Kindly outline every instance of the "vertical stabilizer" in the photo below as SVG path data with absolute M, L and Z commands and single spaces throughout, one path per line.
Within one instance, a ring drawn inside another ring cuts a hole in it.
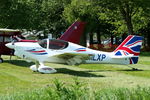
M 67 41 L 77 44 L 79 44 L 80 40 L 81 37 L 84 31 L 85 25 L 86 23 L 85 22 L 77 21 L 73 23 L 64 33 L 64 34 L 58 39 Z
M 142 41 L 143 37 L 134 35 L 129 35 L 118 47 L 115 51 L 114 49 L 114 52 L 115 56 L 121 56 L 119 57 L 124 56 L 128 56 L 132 54 L 134 56 L 129 58 L 130 64 L 136 64 L 138 61 L 139 56 L 140 52 L 140 49 L 142 45 Z

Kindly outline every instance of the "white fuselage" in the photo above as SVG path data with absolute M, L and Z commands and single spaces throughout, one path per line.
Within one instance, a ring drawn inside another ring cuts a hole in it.
M 84 61 L 84 63 L 104 63 L 121 64 L 129 64 L 129 59 L 125 58 L 119 59 L 115 59 L 111 57 L 115 54 L 112 52 L 105 52 L 94 50 L 87 48 L 84 47 L 70 42 L 68 42 L 68 46 L 66 48 L 58 50 L 53 49 L 49 49 L 48 45 L 46 48 L 41 47 L 36 41 L 35 43 L 29 42 L 17 42 L 12 45 L 12 43 L 7 44 L 8 47 L 14 49 L 15 49 L 15 55 L 16 55 L 22 58 L 27 59 L 34 61 L 38 61 L 43 63 L 43 62 L 60 63 L 66 63 L 66 60 L 54 56 L 57 55 L 65 53 L 72 53 L 83 54 L 87 54 L 91 57 L 89 59 Z M 78 50 L 78 48 L 84 48 L 84 50 Z M 29 52 L 31 51 L 29 50 L 37 50 L 35 51 Z M 38 50 L 38 54 L 37 52 Z

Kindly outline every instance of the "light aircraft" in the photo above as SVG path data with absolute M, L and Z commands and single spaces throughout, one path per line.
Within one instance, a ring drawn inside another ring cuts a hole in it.
M 134 35 L 130 35 L 112 52 L 104 52 L 90 49 L 71 42 L 68 42 L 63 40 L 49 39 L 45 39 L 38 42 L 14 42 L 6 44 L 6 46 L 10 48 L 15 50 L 15 55 L 25 59 L 28 59 L 33 61 L 36 62 L 36 65 L 29 66 L 31 70 L 36 71 L 43 73 L 53 73 L 57 71 L 54 68 L 47 66 L 44 65 L 45 62 L 57 63 L 61 63 L 65 64 L 74 65 L 84 63 L 95 63 L 100 64 L 102 63 L 119 64 L 127 65 L 131 64 L 135 64 L 139 61 L 138 60 L 143 37 Z
M 9 29 L 0 29 L 0 63 L 4 62 L 3 61 L 3 58 L 2 60 L 1 55 L 13 55 L 13 50 L 10 49 L 5 46 L 5 44 L 11 42 L 12 38 L 12 37 L 16 36 L 23 37 L 21 35 L 21 31 L 17 30 Z

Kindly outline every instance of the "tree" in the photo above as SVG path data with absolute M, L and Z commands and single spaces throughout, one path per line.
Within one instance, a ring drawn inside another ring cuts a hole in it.
M 92 42 L 92 37 L 93 35 L 91 34 L 96 32 L 98 37 L 98 43 L 101 43 L 101 41 L 100 37 L 102 32 L 105 34 L 108 34 L 104 32 L 107 32 L 105 31 L 111 29 L 106 26 L 112 26 L 107 24 L 111 24 L 103 20 L 99 19 L 99 13 L 101 10 L 99 5 L 95 5 L 95 2 L 93 2 L 89 0 L 88 1 L 86 0 L 72 0 L 72 2 L 65 7 L 63 14 L 64 19 L 68 20 L 67 21 L 67 22 L 72 23 L 76 20 L 78 20 L 85 21 L 87 24 L 86 30 L 84 31 L 86 31 L 83 36 L 81 40 L 82 40 L 82 43 L 81 44 L 85 46 L 86 41 L 86 37 L 87 33 L 91 33 L 90 34 L 91 39 L 90 39 Z
M 62 0 L 54 0 L 56 1 L 52 0 L 47 0 L 49 1 L 44 1 L 42 5 L 42 12 L 43 12 L 41 16 L 42 16 L 42 21 L 41 23 L 42 27 L 43 27 L 49 30 L 56 38 L 60 36 L 61 32 L 62 32 L 66 29 L 66 25 L 65 21 L 62 17 L 62 14 L 64 10 L 64 6 L 66 5 L 64 5 Z
M 1 24 L 0 22 L 1 27 L 8 28 L 15 28 L 19 29 L 24 28 L 29 28 L 30 26 L 29 27 L 30 22 L 30 18 L 29 20 L 31 14 L 30 11 L 31 13 L 30 5 L 27 1 L 13 0 L 1 0 L 0 5 L 1 5 L 0 8 L 0 12 L 1 12 L 0 16 L 0 20 Z
M 65 21 L 66 20 L 62 19 L 62 13 L 64 9 L 64 5 L 63 2 L 67 3 L 69 0 L 32 0 L 1 0 L 0 3 L 0 13 L 1 11 L 0 18 L 0 26 L 6 28 L 4 27 L 11 28 L 34 30 L 43 30 L 47 29 L 52 33 L 59 33 L 59 34 L 65 29 L 66 25 Z M 53 35 L 57 36 L 57 34 L 55 34 Z
M 117 30 L 117 32 L 119 31 L 123 31 L 127 30 L 128 34 L 133 34 L 143 26 L 144 26 L 147 21 L 148 20 L 144 20 L 144 21 L 140 23 L 140 27 L 138 27 L 139 23 L 138 21 L 143 19 L 139 19 L 142 18 L 144 10 L 143 10 L 144 8 L 148 10 L 149 6 L 148 4 L 146 5 L 145 3 L 149 3 L 145 0 L 100 0 L 102 1 L 96 0 L 97 1 L 93 0 L 98 3 L 97 4 L 103 8 L 103 11 L 99 13 L 100 17 L 100 18 L 104 18 L 106 20 L 110 23 L 114 24 L 119 30 Z M 141 17 L 138 17 L 139 16 Z

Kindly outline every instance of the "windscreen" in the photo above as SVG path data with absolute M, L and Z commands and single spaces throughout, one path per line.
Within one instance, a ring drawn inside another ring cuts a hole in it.
M 46 48 L 47 48 L 47 40 L 45 39 L 43 40 L 42 40 L 38 42 L 41 47 Z
M 66 49 L 64 48 L 68 47 L 68 42 L 61 40 L 60 40 L 48 39 L 50 40 L 46 39 L 41 41 L 40 40 L 39 44 L 41 47 L 46 48 L 47 48 L 47 44 L 48 46 L 48 48 L 51 49 L 57 50 Z

